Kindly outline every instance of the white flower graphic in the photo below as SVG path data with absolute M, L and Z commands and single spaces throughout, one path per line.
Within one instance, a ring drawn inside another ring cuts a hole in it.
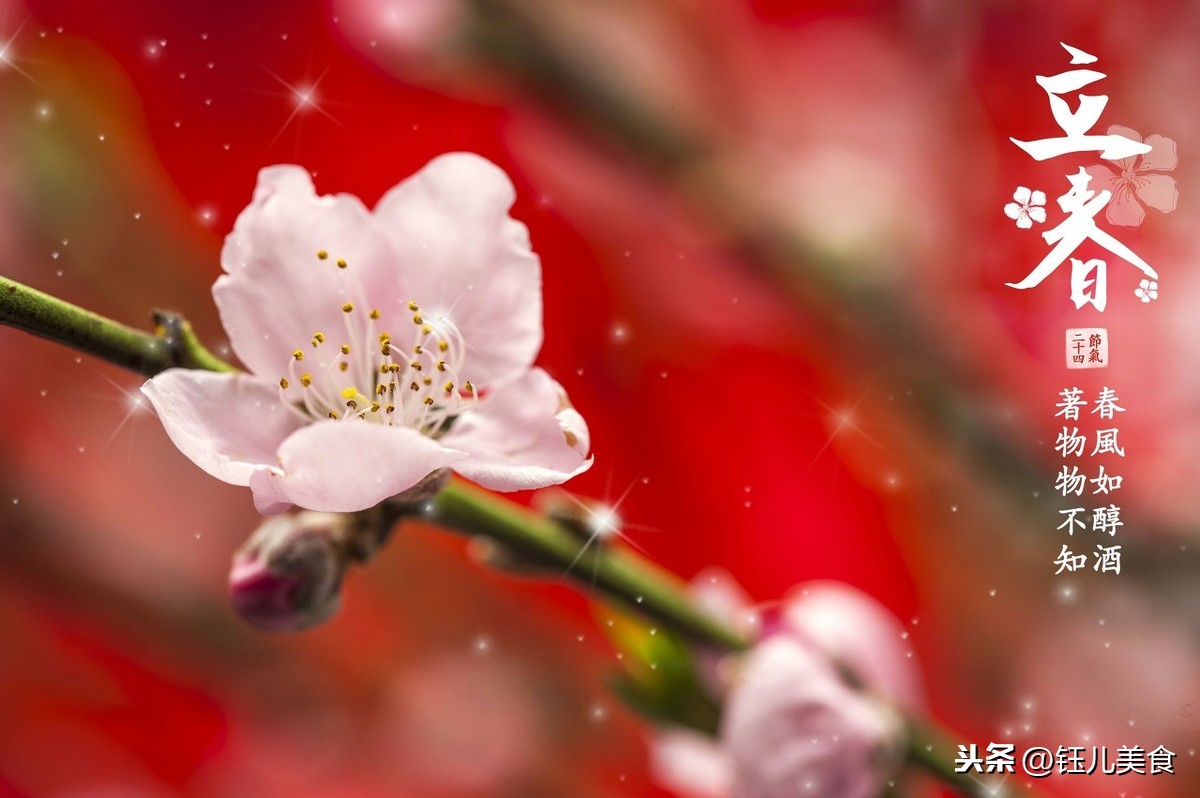
M 1134 294 L 1144 303 L 1148 303 L 1158 298 L 1158 285 L 1156 281 L 1144 279 L 1140 281 L 1138 288 L 1135 289 Z
M 1024 186 L 1018 186 L 1013 195 L 1013 202 L 1007 203 L 1004 207 L 1004 212 L 1007 217 L 1015 221 L 1017 227 L 1023 229 L 1030 229 L 1034 222 L 1044 223 L 1046 219 L 1046 196 L 1044 192 L 1039 190 L 1032 190 Z
M 1093 178 L 1092 188 L 1098 191 L 1106 189 L 1112 192 L 1112 197 L 1106 208 L 1106 217 L 1111 224 L 1129 227 L 1138 227 L 1144 219 L 1146 206 L 1167 214 L 1176 208 L 1178 194 L 1174 178 L 1163 173 L 1173 170 L 1178 163 L 1175 140 L 1156 134 L 1145 137 L 1145 143 L 1152 146 L 1151 153 L 1092 165 L 1086 169 Z M 1135 130 L 1121 126 L 1111 126 L 1107 132 L 1111 135 L 1119 135 L 1141 142 L 1142 138 Z

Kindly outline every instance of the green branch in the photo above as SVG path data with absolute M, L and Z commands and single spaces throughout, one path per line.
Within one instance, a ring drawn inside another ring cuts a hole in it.
M 151 376 L 172 367 L 192 368 L 230 372 L 234 367 L 214 356 L 199 342 L 189 324 L 178 315 L 162 311 L 154 312 L 158 330 L 153 334 L 129 327 L 4 277 L 0 276 L 0 323 L 61 344 L 146 376 Z
M 675 632 L 688 641 L 731 651 L 744 650 L 750 641 L 693 606 L 680 579 L 628 549 L 590 542 L 566 525 L 461 481 L 453 481 L 432 500 L 426 519 L 464 535 L 481 536 L 500 546 L 498 565 L 571 579 Z M 0 323 L 63 344 L 149 377 L 174 366 L 224 372 L 237 370 L 204 348 L 185 319 L 173 313 L 155 312 L 156 332 L 142 332 L 0 276 Z M 951 749 L 929 726 L 912 725 L 909 761 L 968 794 L 985 794 L 982 783 L 954 771 Z
M 562 525 L 493 494 L 457 481 L 433 499 L 430 521 L 462 533 L 486 537 L 500 545 L 502 551 L 516 555 L 520 563 L 572 579 L 645 614 L 690 640 L 726 649 L 744 649 L 747 641 L 692 606 L 679 579 L 631 551 L 595 544 L 589 545 Z M 149 377 L 174 366 L 224 372 L 236 370 L 203 347 L 186 321 L 176 314 L 155 312 L 157 328 L 154 334 L 137 330 L 0 276 L 0 323 L 69 346 Z

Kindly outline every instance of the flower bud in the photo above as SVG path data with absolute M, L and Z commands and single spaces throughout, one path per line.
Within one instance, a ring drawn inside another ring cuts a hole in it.
M 357 523 L 355 515 L 306 511 L 269 517 L 235 554 L 229 578 L 232 603 L 240 615 L 256 627 L 269 631 L 300 631 L 330 618 L 339 607 L 341 579 L 350 560 L 345 543 Z
M 729 694 L 721 727 L 721 744 L 733 764 L 735 783 L 731 798 L 876 798 L 899 762 L 905 728 L 896 711 L 848 683 L 828 657 L 812 646 L 787 635 L 778 635 L 759 644 L 747 657 L 741 680 Z

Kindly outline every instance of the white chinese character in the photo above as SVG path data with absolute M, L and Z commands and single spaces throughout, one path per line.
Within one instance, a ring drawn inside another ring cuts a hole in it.
M 1084 568 L 1086 565 L 1086 555 L 1075 555 L 1064 544 L 1058 557 L 1053 564 L 1058 565 L 1059 569 L 1055 573 L 1056 575 L 1061 573 L 1065 570 L 1071 572 Z
M 1173 763 L 1176 754 L 1167 749 L 1163 745 L 1159 745 L 1158 747 L 1149 753 L 1150 761 L 1150 776 L 1161 773 L 1168 774 L 1174 774 Z
M 1123 477 L 1119 475 L 1111 475 L 1107 474 L 1103 465 L 1101 465 L 1096 477 L 1089 480 L 1092 483 L 1096 485 L 1096 489 L 1092 491 L 1093 495 L 1102 493 L 1107 494 L 1113 491 L 1120 489 L 1123 481 Z
M 1070 153 L 1098 151 L 1103 159 L 1117 160 L 1148 152 L 1152 149 L 1149 145 L 1118 135 L 1087 135 L 1088 131 L 1096 124 L 1108 101 L 1107 95 L 1078 95 L 1078 109 L 1072 113 L 1069 104 L 1059 95 L 1077 91 L 1106 77 L 1104 73 L 1089 69 L 1073 69 L 1051 77 L 1036 76 L 1037 83 L 1047 92 L 1053 116 L 1066 136 L 1032 141 L 1011 140 L 1036 160 L 1040 161 Z M 1071 64 L 1095 63 L 1097 58 L 1081 50 L 1061 43 L 1072 57 Z
M 1082 456 L 1086 442 L 1086 435 L 1078 435 L 1079 429 L 1076 427 L 1069 431 L 1065 425 L 1057 438 L 1055 446 L 1056 451 L 1060 452 L 1061 456 L 1065 458 L 1069 455 Z
M 1073 387 L 1069 389 L 1064 389 L 1058 393 L 1064 400 L 1054 405 L 1060 409 L 1054 416 L 1063 416 L 1065 420 L 1076 421 L 1079 419 L 1079 407 L 1089 403 L 1081 399 L 1082 390 L 1077 387 Z
M 1115 769 L 1116 776 L 1132 772 L 1145 775 L 1145 750 L 1139 746 L 1128 747 L 1122 746 L 1118 748 Z
M 978 746 L 974 744 L 967 745 L 959 744 L 959 753 L 955 760 L 955 773 L 965 773 L 972 770 L 981 773 L 983 772 L 983 760 L 979 755 Z
M 1086 529 L 1085 523 L 1077 518 L 1078 514 L 1085 512 L 1085 508 L 1080 507 L 1068 509 L 1060 510 L 1060 514 L 1067 515 L 1066 520 L 1056 529 L 1061 530 L 1066 529 L 1072 537 L 1076 526 L 1080 529 Z
M 1112 572 L 1118 574 L 1120 573 L 1121 563 L 1121 546 L 1119 545 L 1108 547 L 1098 544 L 1097 547 L 1096 560 L 1092 569 L 1101 573 Z
M 988 754 L 985 768 L 987 773 L 1015 773 L 1015 745 L 1011 743 L 989 743 L 987 750 Z
M 1098 413 L 1101 419 L 1114 419 L 1114 412 L 1125 412 L 1125 408 L 1121 407 L 1116 404 L 1117 398 L 1113 389 L 1105 386 L 1099 394 L 1091 413 Z
M 1077 174 L 1066 176 L 1072 187 L 1057 199 L 1061 209 L 1068 214 L 1067 219 L 1042 234 L 1047 244 L 1056 244 L 1037 266 L 1020 282 L 1005 284 L 1016 289 L 1028 289 L 1038 285 L 1067 259 L 1085 241 L 1089 239 L 1138 268 L 1151 279 L 1158 280 L 1157 271 L 1112 235 L 1098 228 L 1094 218 L 1112 198 L 1111 192 L 1105 189 L 1098 194 L 1087 187 L 1092 177 L 1081 166 Z M 1095 301 L 1106 295 L 1105 276 L 1103 270 L 1096 270 L 1094 298 L 1082 298 L 1073 292 L 1072 298 L 1079 309 L 1087 301 Z M 1080 276 L 1078 283 L 1082 285 L 1086 281 Z M 1073 276 L 1073 286 L 1077 288 L 1076 281 Z M 1079 263 L 1080 268 L 1089 264 Z
M 1125 451 L 1118 443 L 1117 438 L 1118 428 L 1111 428 L 1096 431 L 1096 444 L 1092 455 L 1107 453 L 1114 453 L 1122 457 L 1125 457 Z
M 1120 507 L 1114 504 L 1110 504 L 1107 508 L 1103 507 L 1094 508 L 1093 513 L 1093 523 L 1092 527 L 1093 531 L 1108 532 L 1111 536 L 1115 536 L 1117 528 L 1124 525 L 1120 520 Z
M 1066 496 L 1073 492 L 1076 496 L 1082 495 L 1086 480 L 1086 474 L 1080 472 L 1077 466 L 1072 466 L 1071 471 L 1069 473 L 1065 464 L 1056 479 L 1055 489 L 1060 491 L 1062 496 Z

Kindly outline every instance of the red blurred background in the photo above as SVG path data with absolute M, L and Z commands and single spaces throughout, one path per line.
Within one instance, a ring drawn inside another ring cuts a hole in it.
M 1188 372 L 1195 237 L 1190 192 L 1200 132 L 1187 100 L 1199 74 L 1200 15 L 1189 2 L 881 2 L 516 3 L 542 34 L 602 81 L 627 89 L 653 117 L 705 144 L 692 163 L 663 165 L 624 142 L 525 73 L 444 44 L 440 26 L 463 25 L 450 1 L 423 6 L 436 25 L 406 31 L 413 2 L 0 2 L 0 250 L 3 273 L 136 326 L 157 306 L 182 311 L 218 351 L 224 341 L 210 297 L 220 246 L 264 165 L 289 161 L 312 170 L 320 191 L 356 193 L 368 203 L 442 151 L 478 151 L 509 172 L 544 272 L 546 344 L 540 359 L 590 423 L 596 466 L 569 486 L 576 493 L 617 502 L 637 546 L 685 579 L 712 563 L 730 570 L 757 601 L 773 601 L 807 578 L 841 579 L 875 596 L 905 621 L 929 686 L 931 713 L 970 741 L 1166 745 L 1181 754 L 1176 777 L 1049 780 L 1052 795 L 1194 796 L 1199 778 L 1192 757 L 1200 698 L 1193 554 L 1197 386 Z M 138 378 L 15 331 L 0 331 L 0 794 L 39 796 L 275 795 L 554 796 L 660 795 L 645 767 L 646 728 L 603 688 L 617 662 L 586 595 L 491 574 L 471 560 L 462 542 L 430 528 L 404 527 L 377 561 L 348 580 L 342 613 L 323 629 L 283 638 L 244 627 L 224 601 L 228 557 L 258 521 L 246 491 L 212 481 L 179 455 L 137 397 Z M 1041 256 L 999 211 L 1017 184 L 1058 187 L 1061 169 L 1032 164 L 1006 138 L 1051 135 L 1054 125 L 1034 76 L 1065 69 L 1060 39 L 1101 54 L 1111 101 L 1103 119 L 1178 140 L 1180 205 L 1124 239 L 1161 268 L 1164 298 L 1148 310 L 1132 299 L 1133 272 L 1115 269 L 1107 314 L 1071 310 L 1063 277 L 1024 294 L 1005 289 Z M 1125 401 L 1128 572 L 1053 578 L 1057 516 L 1026 489 L 1029 479 L 994 442 L 1012 447 L 1052 493 L 1055 393 L 1073 380 L 1090 391 L 1112 384 Z M 1062 329 L 1104 323 L 1113 332 L 1113 368 L 1078 379 L 1061 368 Z M 753 242 L 767 228 L 792 230 L 812 254 L 812 264 L 782 270 Z

